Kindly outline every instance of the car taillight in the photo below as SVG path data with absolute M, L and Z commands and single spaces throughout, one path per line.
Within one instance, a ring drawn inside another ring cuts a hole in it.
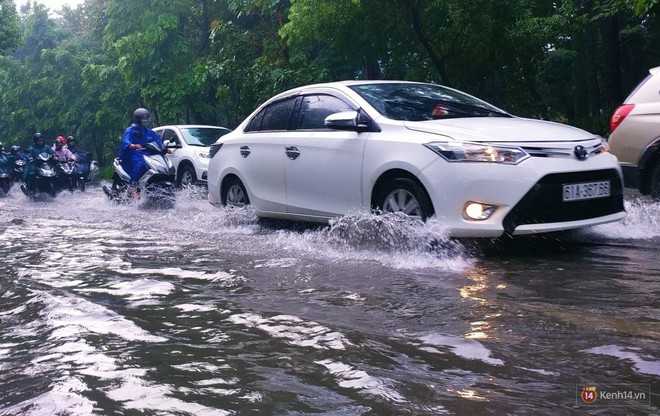
M 625 118 L 634 108 L 634 104 L 625 104 L 618 107 L 614 112 L 611 117 L 610 122 L 610 133 L 614 131 L 621 123 Z

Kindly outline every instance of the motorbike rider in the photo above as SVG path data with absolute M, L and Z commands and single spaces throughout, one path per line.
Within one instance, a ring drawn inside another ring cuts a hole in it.
M 137 197 L 137 182 L 142 175 L 149 169 L 144 159 L 144 155 L 143 146 L 150 142 L 157 142 L 162 146 L 163 144 L 158 134 L 149 128 L 151 119 L 149 111 L 145 108 L 139 108 L 134 111 L 133 116 L 132 123 L 125 131 L 123 135 L 119 155 L 122 168 L 130 175 L 129 192 L 130 196 L 134 198 Z
M 55 160 L 59 160 L 55 152 L 50 146 L 46 145 L 44 136 L 39 131 L 33 135 L 33 143 L 27 150 L 27 163 L 24 168 L 24 179 L 25 185 L 20 186 L 25 194 L 34 189 L 36 172 L 36 166 L 34 160 L 42 153 L 47 153 L 54 157 Z
M 54 150 L 60 161 L 68 162 L 69 161 L 76 161 L 76 156 L 71 150 L 64 146 L 65 140 L 63 136 L 58 136 L 58 138 L 56 139 L 52 148 Z
M 82 173 L 86 180 L 90 170 L 92 158 L 92 153 L 84 150 L 76 145 L 76 140 L 73 136 L 69 135 L 66 140 L 66 148 L 72 152 L 75 156 L 77 161 L 76 165 L 78 170 Z
M 3 163 L 7 163 L 7 165 L 12 166 L 13 166 L 13 159 L 12 159 L 10 154 L 4 151 L 4 146 L 2 142 L 0 142 L 0 159 Z
M 10 149 L 10 154 L 11 164 L 16 165 L 16 160 L 25 160 L 26 158 L 24 154 L 22 154 L 20 146 L 14 144 Z M 23 169 L 21 166 L 20 170 L 14 168 L 14 181 L 18 182 L 23 180 Z

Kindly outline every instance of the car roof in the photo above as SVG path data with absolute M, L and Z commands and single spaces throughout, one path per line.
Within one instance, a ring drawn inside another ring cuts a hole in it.
M 429 84 L 427 83 L 410 81 L 396 80 L 345 80 L 341 81 L 311 84 L 296 87 L 277 94 L 264 101 L 258 108 L 260 108 L 268 104 L 293 95 L 304 93 L 311 90 L 332 89 L 340 90 L 353 94 L 349 87 L 357 85 L 374 84 Z M 250 117 L 254 114 L 253 112 Z
M 175 125 L 164 125 L 156 127 L 153 129 L 176 128 L 211 128 L 226 129 L 230 130 L 229 128 L 222 126 L 209 125 L 187 124 L 179 124 Z

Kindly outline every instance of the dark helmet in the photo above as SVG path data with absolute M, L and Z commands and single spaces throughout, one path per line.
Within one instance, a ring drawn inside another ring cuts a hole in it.
M 64 145 L 62 141 L 58 139 L 55 140 L 54 145 L 56 149 L 62 149 L 63 145 Z
M 20 146 L 16 145 L 13 145 L 11 148 L 11 154 L 15 154 L 19 153 L 21 149 Z
M 68 147 L 75 147 L 75 138 L 72 136 L 68 136 L 66 140 L 66 143 Z
M 38 132 L 34 134 L 33 139 L 33 140 L 35 143 L 40 140 L 44 140 L 44 136 L 39 132 Z
M 133 117 L 133 121 L 134 123 L 146 128 L 149 127 L 150 123 L 150 113 L 147 109 L 143 108 L 139 108 L 134 111 Z
M 74 137 L 70 135 L 70 137 L 69 135 L 66 139 L 66 142 L 69 143 L 71 141 L 75 141 L 75 138 Z

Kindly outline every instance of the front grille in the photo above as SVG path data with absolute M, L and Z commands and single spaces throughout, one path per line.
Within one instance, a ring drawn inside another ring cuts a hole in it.
M 623 189 L 621 179 L 618 173 L 615 169 L 592 171 L 551 174 L 544 177 L 535 184 L 532 188 L 510 212 L 505 218 L 503 223 L 506 234 L 512 235 L 516 227 L 527 224 L 540 224 L 583 220 L 617 213 L 624 210 L 623 199 Z M 603 181 L 610 180 L 610 197 L 566 202 L 562 202 L 563 184 Z
M 533 157 L 556 158 L 575 158 L 574 150 L 576 145 L 582 145 L 586 150 L 588 157 L 604 152 L 606 149 L 605 144 L 599 139 L 593 139 L 595 140 L 575 142 L 569 147 L 546 147 L 522 146 L 523 151 L 524 150 Z

